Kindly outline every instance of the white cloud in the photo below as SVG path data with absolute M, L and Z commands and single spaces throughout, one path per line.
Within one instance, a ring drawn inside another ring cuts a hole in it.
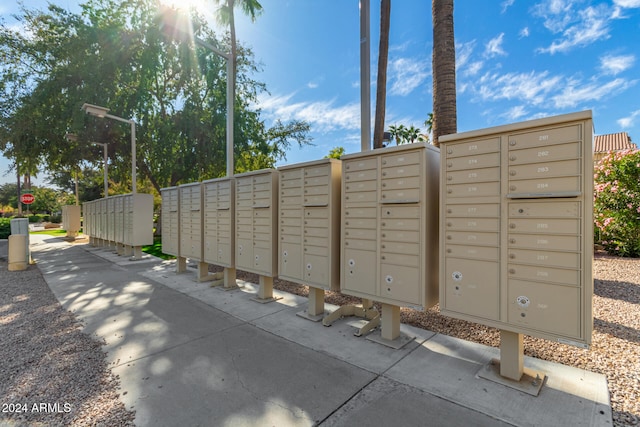
M 553 42 L 549 47 L 537 49 L 540 52 L 554 54 L 558 52 L 566 52 L 577 46 L 584 46 L 599 40 L 609 38 L 609 33 L 610 29 L 609 24 L 612 16 L 609 8 L 605 5 L 600 5 L 595 7 L 587 7 L 586 9 L 578 11 L 576 16 L 572 13 L 567 13 L 560 19 L 549 25 L 545 21 L 545 26 L 555 32 L 562 32 L 562 36 Z M 572 22 L 574 16 L 578 22 Z
M 501 7 L 501 13 L 505 13 L 507 9 L 515 3 L 515 0 L 506 0 L 502 2 Z
M 501 116 L 505 118 L 509 121 L 515 121 L 519 119 L 520 119 L 528 114 L 528 112 L 525 107 L 526 106 L 520 105 L 512 107 L 503 114 Z
M 520 38 L 525 38 L 529 36 L 530 35 L 530 31 L 528 27 L 524 27 L 519 33 Z
M 502 47 L 504 37 L 504 33 L 500 33 L 500 34 L 489 41 L 485 46 L 485 56 L 491 58 L 498 56 L 504 56 L 507 54 Z
M 316 101 L 292 102 L 295 92 L 287 95 L 265 96 L 261 96 L 258 102 L 258 107 L 264 112 L 267 117 L 274 119 L 280 119 L 284 121 L 296 119 L 307 121 L 311 126 L 313 131 L 324 132 L 328 132 L 338 130 L 360 130 L 360 103 L 354 103 L 337 106 L 335 100 L 323 101 Z
M 606 55 L 601 57 L 600 58 L 600 68 L 604 74 L 612 75 L 616 75 L 632 67 L 635 61 L 635 55 Z
M 634 111 L 627 117 L 622 118 L 617 120 L 618 125 L 622 128 L 624 129 L 632 127 L 635 123 L 635 119 L 640 117 L 640 110 L 635 110 L 637 111 Z
M 308 84 L 307 82 L 307 87 L 311 89 L 314 89 L 318 87 L 318 83 L 314 82 L 309 82 Z
M 614 0 L 614 4 L 620 7 L 627 8 L 640 8 L 640 0 Z
M 562 79 L 561 76 L 549 76 L 549 71 L 539 72 L 532 71 L 528 73 L 509 73 L 502 75 L 495 73 L 486 73 L 480 78 L 478 87 L 475 88 L 476 93 L 484 100 L 507 100 L 516 99 L 524 101 L 534 105 L 539 105 L 546 99 L 548 94 L 559 87 Z
M 389 62 L 389 81 L 391 84 L 389 91 L 389 95 L 394 95 L 405 96 L 409 94 L 426 80 L 430 73 L 430 65 L 429 61 L 412 58 L 398 58 Z
M 476 43 L 475 39 L 471 41 L 466 43 L 460 43 L 456 44 L 456 68 L 457 72 L 464 74 L 465 72 L 465 68 L 469 62 L 475 48 Z M 469 67 L 472 67 L 472 64 L 469 64 Z M 466 71 L 467 74 L 471 71 Z
M 566 84 L 563 90 L 558 94 L 552 97 L 552 101 L 557 108 L 561 108 L 574 107 L 586 101 L 596 101 L 608 96 L 619 93 L 634 85 L 637 81 L 630 81 L 622 78 L 618 78 L 604 84 L 602 82 L 594 81 L 586 84 L 576 79 L 570 79 Z

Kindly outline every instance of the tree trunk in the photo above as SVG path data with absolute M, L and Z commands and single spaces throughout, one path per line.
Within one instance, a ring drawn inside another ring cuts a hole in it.
M 433 144 L 439 147 L 439 136 L 457 132 L 456 84 L 455 61 L 455 48 L 453 14 L 453 0 L 433 0 L 432 5 L 433 33 L 433 60 L 432 64 L 433 74 Z
M 381 0 L 380 37 L 378 61 L 377 83 L 376 88 L 376 105 L 374 125 L 373 145 L 373 149 L 382 148 L 384 132 L 386 107 L 386 92 L 387 72 L 389 43 L 390 23 L 390 16 L 391 0 Z

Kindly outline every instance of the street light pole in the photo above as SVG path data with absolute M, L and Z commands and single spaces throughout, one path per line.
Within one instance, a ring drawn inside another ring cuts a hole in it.
M 234 174 L 234 154 L 233 150 L 234 132 L 234 108 L 235 80 L 234 59 L 231 53 L 224 52 L 215 46 L 191 34 L 186 27 L 190 22 L 175 10 L 166 7 L 163 12 L 163 18 L 159 28 L 167 37 L 177 39 L 181 41 L 188 41 L 192 39 L 194 43 L 209 50 L 226 60 L 227 86 L 226 97 L 226 106 L 227 110 L 226 125 L 226 148 L 227 152 L 226 161 L 226 169 L 227 177 L 232 177 Z
M 131 139 L 132 161 L 132 193 L 136 195 L 137 191 L 136 160 L 136 137 L 135 122 L 131 119 L 125 119 L 114 115 L 108 114 L 109 109 L 104 107 L 94 105 L 86 103 L 81 107 L 87 114 L 102 118 L 107 118 L 126 123 L 129 123 L 131 127 Z

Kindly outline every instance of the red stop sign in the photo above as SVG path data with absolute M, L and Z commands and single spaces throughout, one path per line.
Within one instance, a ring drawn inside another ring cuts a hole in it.
M 21 195 L 20 198 L 21 203 L 26 204 L 32 204 L 35 200 L 35 196 L 34 198 L 33 194 L 26 193 Z

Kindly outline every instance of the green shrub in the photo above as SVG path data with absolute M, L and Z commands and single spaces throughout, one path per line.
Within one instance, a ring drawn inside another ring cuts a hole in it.
M 594 221 L 598 232 L 600 243 L 609 254 L 633 257 L 640 257 L 640 150 L 628 150 L 621 152 L 607 154 L 595 168 L 594 203 Z
M 51 223 L 60 224 L 62 221 L 62 215 L 51 215 L 50 217 L 50 221 Z
M 28 216 L 28 222 L 31 223 L 36 223 L 41 222 L 41 218 L 37 215 L 33 214 L 33 215 Z
M 10 234 L 10 218 L 1 218 L 0 216 L 0 239 L 7 239 Z

